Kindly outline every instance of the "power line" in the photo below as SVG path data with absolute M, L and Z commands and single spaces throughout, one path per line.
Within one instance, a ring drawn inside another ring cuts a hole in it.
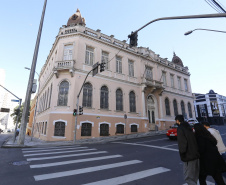
M 205 0 L 209 5 L 219 13 L 226 13 L 226 12 L 222 6 L 223 6 L 219 1 L 213 0 Z

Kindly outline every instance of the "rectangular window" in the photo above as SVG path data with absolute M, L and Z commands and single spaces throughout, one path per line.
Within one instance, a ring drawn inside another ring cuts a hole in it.
M 181 89 L 181 78 L 179 77 L 177 77 L 178 85 L 178 89 L 182 90 Z
M 94 61 L 94 48 L 87 46 L 86 48 L 85 63 L 85 64 L 92 65 L 93 65 Z
M 73 45 L 65 45 L 64 48 L 64 55 L 63 59 L 64 61 L 67 60 L 72 60 L 72 53 Z
M 146 79 L 151 80 L 153 80 L 153 75 L 152 68 L 150 67 L 146 67 Z
M 106 63 L 105 64 L 105 69 L 109 69 L 109 53 L 108 53 L 104 51 L 102 51 L 102 62 Z
M 170 74 L 171 86 L 172 87 L 174 88 L 174 75 L 172 74 Z
M 187 79 L 184 79 L 184 85 L 185 91 L 188 91 L 188 88 Z
M 162 77 L 163 85 L 167 85 L 166 76 L 166 72 L 163 71 L 162 73 Z
M 132 60 L 128 60 L 129 76 L 134 77 L 134 62 Z
M 118 56 L 116 56 L 116 72 L 122 74 L 122 58 Z

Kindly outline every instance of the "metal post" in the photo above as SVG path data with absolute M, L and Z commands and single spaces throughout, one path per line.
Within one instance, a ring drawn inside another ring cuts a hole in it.
M 73 142 L 75 145 L 76 140 L 76 136 L 77 126 L 77 120 L 79 112 L 79 97 L 85 83 L 88 76 L 93 70 L 92 68 L 92 70 L 88 72 L 85 78 L 82 86 L 77 96 L 77 104 L 76 102 L 77 111 L 75 119 L 75 123 L 74 138 Z
M 30 75 L 28 83 L 27 89 L 24 106 L 23 113 L 22 112 L 21 129 L 19 135 L 18 144 L 23 145 L 24 145 L 25 136 L 26 132 L 26 128 L 27 124 L 29 111 L 30 105 L 31 91 L 33 83 L 35 71 L 37 61 L 39 46 L 40 41 L 41 37 L 42 28 L 44 19 L 45 12 L 47 1 L 48 0 L 45 0 L 42 13 L 41 19 L 39 27 L 38 35 L 37 37 L 35 49 L 33 57 L 32 64 L 30 72 Z
M 17 117 L 17 119 L 14 132 L 13 142 L 15 143 L 16 137 L 16 133 L 18 124 L 20 111 L 22 99 L 19 99 L 19 108 L 17 109 L 19 109 Z

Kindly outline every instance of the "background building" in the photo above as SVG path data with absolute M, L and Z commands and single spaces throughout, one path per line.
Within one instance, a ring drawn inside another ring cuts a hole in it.
M 226 97 L 218 94 L 216 93 L 212 90 L 210 90 L 209 93 L 205 94 L 202 94 L 194 93 L 195 97 L 194 105 L 195 107 L 196 116 L 199 122 L 200 121 L 207 121 L 215 125 L 221 125 L 226 123 L 226 116 L 225 112 L 226 108 Z
M 78 11 L 70 17 L 66 25 L 61 27 L 44 65 L 40 73 L 39 79 L 40 87 L 38 93 L 38 113 L 34 129 L 36 130 L 34 136 L 48 141 L 61 140 L 73 140 L 75 127 L 75 118 L 73 115 L 73 111 L 76 107 L 77 96 L 88 72 L 92 70 L 92 66 L 98 62 L 106 62 L 105 71 L 99 73 L 94 77 L 90 74 L 87 79 L 79 99 L 79 105 L 83 107 L 83 115 L 78 116 L 78 122 L 76 130 L 77 135 L 77 139 L 135 133 L 140 132 L 147 132 L 157 129 L 166 129 L 175 122 L 175 115 L 182 114 L 187 118 L 194 118 L 193 99 L 188 68 L 184 66 L 182 61 L 175 53 L 171 62 L 166 58 L 162 58 L 158 55 L 148 48 L 140 47 L 136 47 L 130 48 L 126 41 L 122 41 L 115 39 L 113 35 L 108 36 L 100 32 L 102 30 L 93 30 L 85 26 L 85 19 L 81 17 L 80 11 Z

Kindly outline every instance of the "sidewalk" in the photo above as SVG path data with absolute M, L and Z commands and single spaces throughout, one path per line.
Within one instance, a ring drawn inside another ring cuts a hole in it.
M 14 144 L 13 139 L 13 137 L 8 139 L 2 146 L 2 148 L 22 148 L 31 147 L 50 146 L 54 146 L 69 145 L 84 144 L 88 144 L 103 143 L 115 141 L 132 139 L 136 138 L 140 138 L 153 136 L 160 135 L 164 135 L 166 134 L 166 130 L 162 130 L 164 131 L 152 131 L 145 133 L 141 133 L 126 135 L 115 136 L 103 137 L 93 138 L 77 140 L 74 144 L 73 141 L 44 141 L 33 137 L 31 141 L 31 137 L 27 135 L 25 135 L 25 138 L 24 145 L 19 145 L 17 142 L 18 137 L 16 140 Z

